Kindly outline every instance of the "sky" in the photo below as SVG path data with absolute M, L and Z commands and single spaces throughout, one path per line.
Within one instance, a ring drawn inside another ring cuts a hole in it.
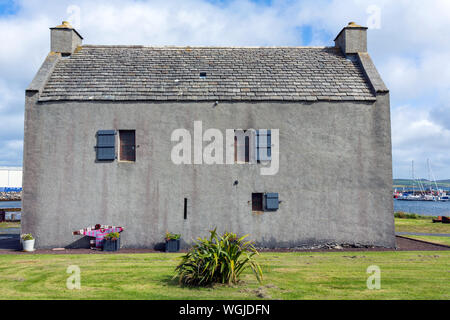
M 368 27 L 368 51 L 390 91 L 393 152 L 393 178 L 411 178 L 411 161 L 415 161 L 415 177 L 428 177 L 427 158 L 431 161 L 432 175 L 437 179 L 450 179 L 450 0 L 421 1 L 417 0 L 321 0 L 287 1 L 165 0 L 146 1 L 142 0 L 100 0 L 94 1 L 38 0 L 0 0 L 0 39 L 2 39 L 0 53 L 0 166 L 22 166 L 24 99 L 24 92 L 49 52 L 50 34 L 49 28 L 58 25 L 64 20 L 69 21 L 84 38 L 84 44 L 196 45 L 249 46 L 333 46 L 335 37 L 351 20 Z

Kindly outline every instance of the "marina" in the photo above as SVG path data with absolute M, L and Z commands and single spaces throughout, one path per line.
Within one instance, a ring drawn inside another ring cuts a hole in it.
M 441 202 L 449 202 L 450 200 L 448 191 L 438 184 L 432 172 L 430 161 L 431 160 L 427 159 L 428 180 L 422 179 L 416 179 L 414 172 L 414 161 L 412 161 L 411 171 L 412 175 L 412 186 L 406 190 L 404 186 L 401 191 L 397 188 L 394 189 L 393 196 L 395 200 L 402 201 L 418 201 Z
M 21 201 L 22 196 L 22 192 L 20 191 L 11 191 L 7 190 L 9 191 L 0 191 L 0 204 L 1 202 L 16 201 Z M 5 189 L 4 187 L 3 189 Z
M 439 191 L 417 192 L 400 192 L 394 191 L 394 199 L 395 199 L 399 201 L 420 201 L 443 202 L 449 202 L 450 198 L 448 194 L 441 190 L 437 190 Z

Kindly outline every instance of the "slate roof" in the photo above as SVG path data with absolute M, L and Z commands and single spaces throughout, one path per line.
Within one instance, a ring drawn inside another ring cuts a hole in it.
M 375 97 L 360 65 L 345 58 L 339 49 L 332 47 L 313 48 L 307 47 L 257 47 L 253 48 L 235 47 L 155 47 L 133 46 L 84 46 L 68 58 L 63 58 L 59 61 L 46 84 L 39 101 L 66 100 L 138 100 L 177 101 L 253 101 L 269 101 L 366 100 L 373 101 Z M 199 76 L 201 72 L 206 72 L 206 77 Z

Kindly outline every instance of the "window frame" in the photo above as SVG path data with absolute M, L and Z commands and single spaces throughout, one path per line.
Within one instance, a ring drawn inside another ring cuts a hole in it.
M 257 192 L 253 192 L 252 195 L 252 201 L 251 199 L 252 207 L 252 212 L 255 213 L 255 212 L 258 213 L 264 212 L 264 193 Z M 256 200 L 261 203 L 260 204 L 259 206 L 255 208 L 255 200 L 254 200 L 256 196 L 260 197 L 261 198 Z
M 269 129 L 257 129 L 259 130 L 255 130 L 255 158 L 257 161 L 257 163 L 267 162 L 271 162 L 272 160 L 272 143 L 271 130 Z M 265 136 L 266 138 L 261 141 L 261 136 Z M 264 152 L 260 155 L 260 150 L 265 150 L 265 152 Z M 266 144 L 261 144 L 262 142 L 266 142 Z
M 136 140 L 136 130 L 134 129 L 121 129 L 116 131 L 118 131 L 117 137 L 118 135 L 118 141 L 117 146 L 118 144 L 117 150 L 118 148 L 118 154 L 117 158 L 118 162 L 125 163 L 135 163 L 136 161 L 136 151 L 137 147 Z M 132 145 L 132 149 L 134 153 L 133 160 L 126 159 L 122 159 L 122 141 L 121 134 L 126 132 L 133 132 L 134 140 L 134 144 Z
M 252 160 L 251 154 L 255 152 L 254 144 L 256 140 L 255 135 L 256 130 L 250 129 L 242 130 L 244 129 L 234 129 L 234 164 L 252 164 L 256 163 Z M 239 143 L 238 145 L 239 140 L 236 134 L 236 131 L 242 131 L 244 134 L 244 146 L 243 144 L 244 150 L 244 161 L 239 161 L 238 157 L 239 153 L 238 149 L 239 147 Z M 256 155 L 254 154 L 253 154 L 255 158 L 256 160 Z M 253 139 L 253 144 L 252 142 Z
M 279 205 L 281 202 L 279 199 L 279 193 L 269 192 L 252 192 L 252 198 L 251 202 L 252 206 L 252 213 L 256 213 L 275 212 L 279 210 Z M 258 204 L 255 204 L 255 197 L 258 196 L 257 200 Z M 270 202 L 276 202 L 276 204 L 272 203 L 269 207 L 268 203 Z

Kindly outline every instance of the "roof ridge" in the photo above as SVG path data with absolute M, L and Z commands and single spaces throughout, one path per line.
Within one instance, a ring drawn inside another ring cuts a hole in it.
M 162 46 L 140 45 L 97 45 L 87 44 L 81 46 L 84 48 L 130 48 L 143 49 L 147 48 L 152 49 L 172 49 L 176 50 L 183 49 L 325 49 L 329 48 L 331 49 L 336 47 L 332 46 L 184 46 L 166 45 Z

